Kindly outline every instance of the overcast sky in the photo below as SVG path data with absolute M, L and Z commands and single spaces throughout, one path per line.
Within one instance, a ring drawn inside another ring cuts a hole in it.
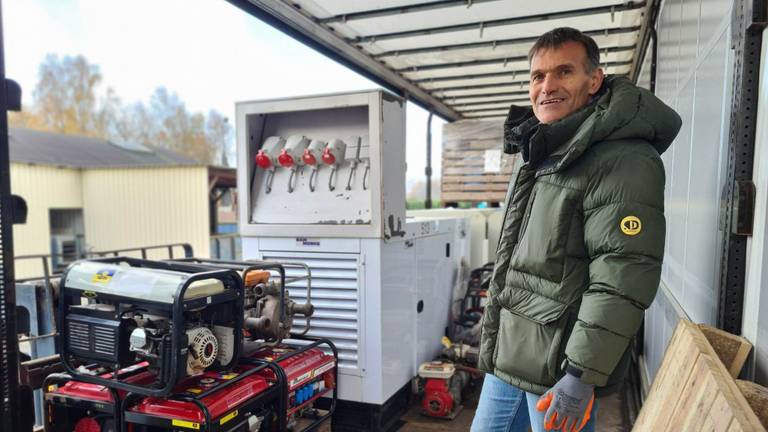
M 222 0 L 3 0 L 3 11 L 6 75 L 21 85 L 25 104 L 30 104 L 39 66 L 46 54 L 84 55 L 90 63 L 98 65 L 103 76 L 103 87 L 109 86 L 127 103 L 141 100 L 146 102 L 157 87 L 163 86 L 178 94 L 190 111 L 206 112 L 213 108 L 233 120 L 236 101 L 349 91 L 376 88 L 376 84 L 323 56 Z M 408 103 L 406 141 L 409 182 L 424 177 L 427 111 Z M 433 166 L 439 176 L 442 119 L 433 119 Z

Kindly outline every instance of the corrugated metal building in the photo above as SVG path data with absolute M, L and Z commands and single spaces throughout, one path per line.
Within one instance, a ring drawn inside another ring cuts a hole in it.
M 163 149 L 132 145 L 120 145 L 104 140 L 12 128 L 9 134 L 12 192 L 26 199 L 28 210 L 27 224 L 14 226 L 15 255 L 61 253 L 62 238 L 84 250 L 108 250 L 183 242 L 191 244 L 197 256 L 207 256 L 209 247 L 208 167 L 189 158 Z M 20 278 L 42 275 L 42 267 L 40 261 L 20 260 L 16 262 L 16 276 Z

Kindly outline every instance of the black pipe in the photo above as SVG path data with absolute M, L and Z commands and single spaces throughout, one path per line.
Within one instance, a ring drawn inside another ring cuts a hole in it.
M 425 209 L 432 209 L 431 181 L 432 171 L 431 161 L 432 149 L 432 138 L 431 129 L 433 114 L 430 110 L 427 123 L 427 156 L 425 172 L 426 178 L 426 196 Z

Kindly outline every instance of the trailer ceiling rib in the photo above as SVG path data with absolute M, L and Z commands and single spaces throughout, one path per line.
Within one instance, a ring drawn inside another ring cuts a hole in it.
M 389 0 L 367 1 L 345 0 L 227 0 L 235 5 L 324 54 L 450 121 L 466 118 L 485 118 L 505 116 L 510 104 L 528 105 L 527 92 L 529 75 L 527 53 L 537 36 L 551 29 L 562 26 L 575 27 L 593 37 L 601 49 L 601 62 L 607 73 L 636 77 L 647 38 L 647 21 L 651 1 L 581 0 L 577 2 L 566 0 L 529 2 L 506 0 L 448 0 L 426 1 Z

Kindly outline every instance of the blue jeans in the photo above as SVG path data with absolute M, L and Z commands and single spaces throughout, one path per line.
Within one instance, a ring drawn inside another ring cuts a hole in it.
M 503 381 L 491 374 L 486 374 L 477 409 L 471 427 L 471 432 L 527 432 L 529 427 L 535 432 L 544 432 L 543 422 L 545 413 L 538 412 L 535 406 L 540 396 L 535 394 L 525 392 Z M 590 419 L 581 432 L 595 432 L 595 427 L 597 407 L 597 401 L 595 401 Z M 523 401 L 528 401 L 524 406 Z
M 510 385 L 491 374 L 486 374 L 484 380 L 479 401 L 471 427 L 471 432 L 527 432 L 529 425 L 528 409 L 525 402 L 526 393 L 515 387 Z

